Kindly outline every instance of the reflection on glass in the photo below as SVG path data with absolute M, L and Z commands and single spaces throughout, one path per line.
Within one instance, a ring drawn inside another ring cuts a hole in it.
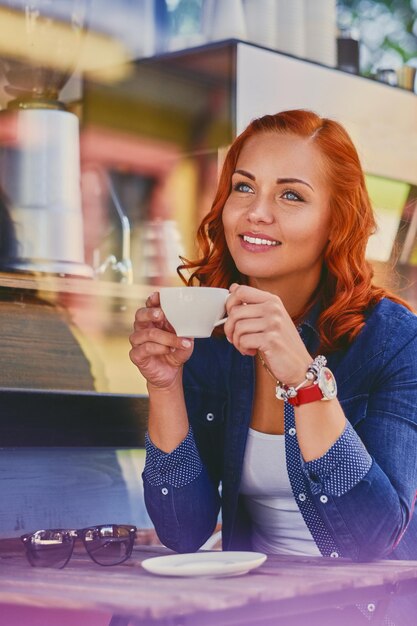
M 68 108 L 77 113 L 79 124 L 82 223 L 85 263 L 95 270 L 92 280 L 78 280 L 46 275 L 35 296 L 27 287 L 12 292 L 3 289 L 0 311 L 3 349 L 0 358 L 1 385 L 22 388 L 125 394 L 146 393 L 146 387 L 128 358 L 128 339 L 135 310 L 156 287 L 177 282 L 176 270 L 180 255 L 192 257 L 196 254 L 195 233 L 203 215 L 209 210 L 217 183 L 219 155 L 235 136 L 235 95 L 236 45 L 221 44 L 203 49 L 141 60 L 131 64 L 130 73 L 119 72 L 117 80 L 111 84 L 97 75 L 85 77 L 81 86 L 82 102 L 68 102 Z M 411 206 L 410 186 L 406 183 L 368 176 L 369 189 L 381 228 L 368 250 L 370 261 L 384 270 L 388 282 L 391 272 L 387 262 L 396 243 L 404 257 L 404 277 L 410 262 L 417 264 L 415 205 L 407 212 L 404 207 Z M 35 348 L 40 360 L 27 359 L 26 351 L 17 345 L 16 338 L 27 337 L 28 314 L 31 318 L 30 345 Z M 2 145 L 13 149 L 14 128 L 2 124 Z M 130 238 L 126 239 L 127 228 L 123 229 L 124 215 L 129 222 Z M 48 190 L 49 178 L 39 174 L 38 178 Z M 56 186 L 62 190 L 68 179 L 66 175 Z M 74 58 L 71 53 L 66 59 L 68 72 Z M 33 232 L 40 228 L 41 220 L 33 221 Z M 132 284 L 126 279 L 130 260 Z M 68 147 L 61 161 L 68 166 Z M 75 241 L 67 229 L 64 241 Z M 49 240 L 56 244 L 59 238 L 55 234 Z M 114 76 L 121 64 L 114 63 Z M 114 15 L 114 2 L 108 15 Z
M 405 182 L 367 175 L 366 180 L 367 187 L 375 213 L 378 227 L 378 231 L 370 238 L 367 249 L 367 257 L 372 260 L 385 262 L 390 259 L 402 216 L 410 190 L 410 185 Z
M 403 218 L 405 225 L 405 235 L 403 245 L 399 259 L 400 263 L 414 267 L 417 266 L 417 188 L 413 187 L 411 191 L 404 211 Z
M 17 107 L 23 101 L 41 101 L 45 107 L 50 100 L 57 100 L 61 90 L 73 72 L 78 61 L 80 47 L 87 25 L 90 0 L 70 0 L 66 2 L 64 14 L 57 16 L 56 3 L 51 0 L 27 0 L 23 2 L 15 0 L 3 0 L 0 4 L 0 13 L 2 25 L 3 48 L 4 52 L 2 61 L 3 69 L 7 84 L 5 91 L 15 98 Z

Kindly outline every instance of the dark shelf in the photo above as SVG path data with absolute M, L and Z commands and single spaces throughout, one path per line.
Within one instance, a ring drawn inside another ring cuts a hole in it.
M 129 396 L 88 393 L 51 392 L 23 390 L 0 390 L 0 447 L 30 447 L 34 446 L 51 447 L 143 447 L 147 421 L 148 407 L 148 396 Z

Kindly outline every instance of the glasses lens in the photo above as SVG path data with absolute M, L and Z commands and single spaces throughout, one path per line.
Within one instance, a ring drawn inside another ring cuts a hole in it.
M 126 560 L 131 555 L 134 541 L 135 532 L 135 528 L 131 526 L 109 525 L 85 529 L 83 532 L 83 541 L 86 549 L 91 558 L 100 565 L 116 565 Z
M 24 536 L 23 539 L 26 549 L 27 558 L 32 566 L 39 567 L 50 567 L 61 568 L 65 566 L 71 556 L 74 544 L 75 538 L 70 531 L 54 530 L 41 530 L 29 535 Z

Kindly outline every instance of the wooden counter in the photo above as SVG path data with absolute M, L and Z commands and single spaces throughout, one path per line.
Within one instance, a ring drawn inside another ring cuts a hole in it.
M 92 562 L 85 554 L 81 544 L 64 570 L 30 567 L 16 543 L 0 542 L 0 602 L 20 606 L 69 609 L 73 611 L 100 611 L 110 613 L 114 616 L 112 624 L 130 624 L 138 626 L 194 626 L 269 625 L 284 626 L 307 624 L 311 626 L 329 624 L 340 626 L 357 626 L 362 622 L 356 606 L 350 611 L 339 609 L 359 602 L 373 611 L 372 624 L 380 624 L 391 598 L 417 592 L 417 562 L 385 561 L 358 564 L 340 559 L 270 556 L 262 566 L 246 575 L 226 578 L 181 578 L 153 576 L 140 567 L 144 558 L 171 553 L 163 547 L 136 546 L 132 558 L 120 566 L 102 567 Z

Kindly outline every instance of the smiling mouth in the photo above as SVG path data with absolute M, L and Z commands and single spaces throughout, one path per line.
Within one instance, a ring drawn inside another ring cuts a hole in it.
M 281 242 L 276 240 L 271 240 L 262 238 L 247 236 L 249 235 L 241 235 L 240 237 L 246 242 L 253 245 L 268 246 L 272 247 L 281 245 Z

